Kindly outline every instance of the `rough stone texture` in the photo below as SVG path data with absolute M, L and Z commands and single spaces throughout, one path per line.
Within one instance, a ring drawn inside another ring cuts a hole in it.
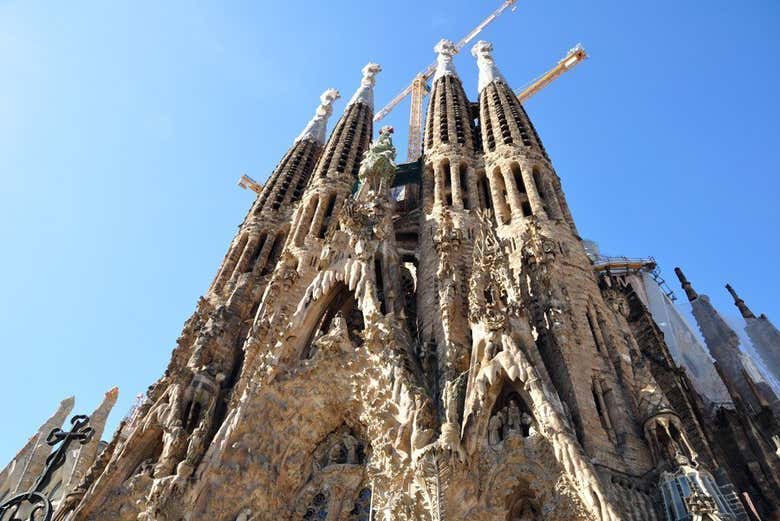
M 628 281 L 597 277 L 580 240 L 558 178 L 532 124 L 495 64 L 490 44 L 481 41 L 475 49 L 481 73 L 479 104 L 469 102 L 444 45 L 437 46 L 447 70 L 433 81 L 420 179 L 399 203 L 390 196 L 396 168 L 390 128 L 382 129 L 371 147 L 375 63 L 366 67 L 361 85 L 324 146 L 307 139 L 296 141 L 262 191 L 230 247 L 216 279 L 182 332 L 167 370 L 82 482 L 83 495 L 59 508 L 57 520 L 192 520 L 363 519 L 390 520 L 666 520 L 681 479 L 690 491 L 677 505 L 700 519 L 747 519 L 739 494 L 746 493 L 763 517 L 778 510 L 776 457 L 769 449 L 776 426 L 771 411 L 717 410 L 713 417 L 703 414 L 698 396 L 673 360 L 659 330 Z

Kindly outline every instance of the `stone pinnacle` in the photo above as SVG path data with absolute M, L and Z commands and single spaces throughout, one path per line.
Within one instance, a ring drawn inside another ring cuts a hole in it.
M 734 303 L 742 314 L 743 318 L 748 319 L 755 318 L 755 316 L 745 303 L 737 294 L 730 284 L 726 284 L 725 286 L 734 299 Z
M 681 285 L 687 296 L 689 301 L 695 300 L 698 296 L 697 292 L 693 288 L 691 284 L 687 279 L 679 267 L 675 267 L 674 271 L 681 283 Z

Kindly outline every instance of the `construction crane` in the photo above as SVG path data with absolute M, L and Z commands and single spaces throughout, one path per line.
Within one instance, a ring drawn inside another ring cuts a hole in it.
M 522 88 L 517 90 L 516 94 L 520 102 L 524 102 L 551 83 L 553 81 L 566 72 L 567 72 L 586 59 L 588 56 L 585 50 L 581 44 L 577 44 L 574 48 L 570 49 L 566 56 L 562 59 L 551 69 Z
M 250 177 L 244 174 L 240 178 L 237 185 L 244 189 L 251 190 L 258 194 L 262 193 L 262 185 Z
M 411 94 L 411 104 L 409 124 L 408 157 L 410 162 L 418 158 L 422 148 L 422 123 L 423 101 L 427 91 L 427 82 L 435 73 L 437 65 L 435 61 L 423 71 L 415 76 L 412 82 L 383 108 L 376 113 L 374 117 L 375 122 L 379 121 L 385 117 L 404 99 Z M 513 7 L 517 0 L 505 0 L 499 8 L 495 10 L 455 45 L 456 54 L 471 41 L 486 27 L 502 14 L 507 8 L 512 7 L 513 12 L 517 7 Z

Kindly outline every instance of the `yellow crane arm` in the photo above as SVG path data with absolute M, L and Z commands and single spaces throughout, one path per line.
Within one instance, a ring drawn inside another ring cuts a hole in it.
M 562 59 L 551 69 L 536 79 L 531 82 L 527 86 L 517 90 L 516 95 L 522 103 L 537 93 L 563 74 L 567 72 L 586 59 L 588 56 L 581 44 L 578 44 L 570 50 L 566 56 Z

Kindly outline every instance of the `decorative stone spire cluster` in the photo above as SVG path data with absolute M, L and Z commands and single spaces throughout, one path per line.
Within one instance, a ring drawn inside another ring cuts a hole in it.
M 307 139 L 314 141 L 320 144 L 324 144 L 326 139 L 327 122 L 333 111 L 333 103 L 342 96 L 336 89 L 331 88 L 322 93 L 320 98 L 321 103 L 316 110 L 315 115 L 306 126 L 300 135 L 296 138 L 295 142 Z
M 678 266 L 675 272 L 691 304 L 693 314 L 710 352 L 717 364 L 717 368 L 724 382 L 735 400 L 740 400 L 754 411 L 760 411 L 763 405 L 777 403 L 777 399 L 770 387 L 763 383 L 760 388 L 755 380 L 751 377 L 743 359 L 745 355 L 740 347 L 741 343 L 737 334 L 728 324 L 714 307 L 707 295 L 699 295 Z
M 595 272 L 578 236 L 558 178 L 524 109 L 496 66 L 489 42 L 478 42 L 472 51 L 479 67 L 479 103 L 469 102 L 453 63 L 455 46 L 445 39 L 436 45 L 437 61 L 426 122 L 426 145 L 419 161 L 397 166 L 390 127 L 383 127 L 372 145 L 374 88 L 379 65 L 365 65 L 360 84 L 327 139 L 325 124 L 338 93 L 326 90 L 315 115 L 280 163 L 232 244 L 214 288 L 186 324 L 165 374 L 151 389 L 126 434 L 82 480 L 84 492 L 55 521 L 194 519 L 445 519 L 655 520 L 674 509 L 676 520 L 703 510 L 732 519 L 720 486 L 734 479 L 761 502 L 762 516 L 774 509 L 777 480 L 763 470 L 767 452 L 749 454 L 755 433 L 706 420 L 685 374 L 674 365 L 663 335 L 628 280 Z M 689 297 L 718 362 L 746 394 L 751 390 L 739 361 L 736 336 L 684 279 Z M 704 507 L 694 510 L 676 485 L 682 478 L 704 482 L 696 497 Z M 422 187 L 422 200 L 394 200 L 397 185 Z M 728 475 L 716 483 L 708 471 L 724 466 Z M 715 458 L 721 443 L 733 453 Z

